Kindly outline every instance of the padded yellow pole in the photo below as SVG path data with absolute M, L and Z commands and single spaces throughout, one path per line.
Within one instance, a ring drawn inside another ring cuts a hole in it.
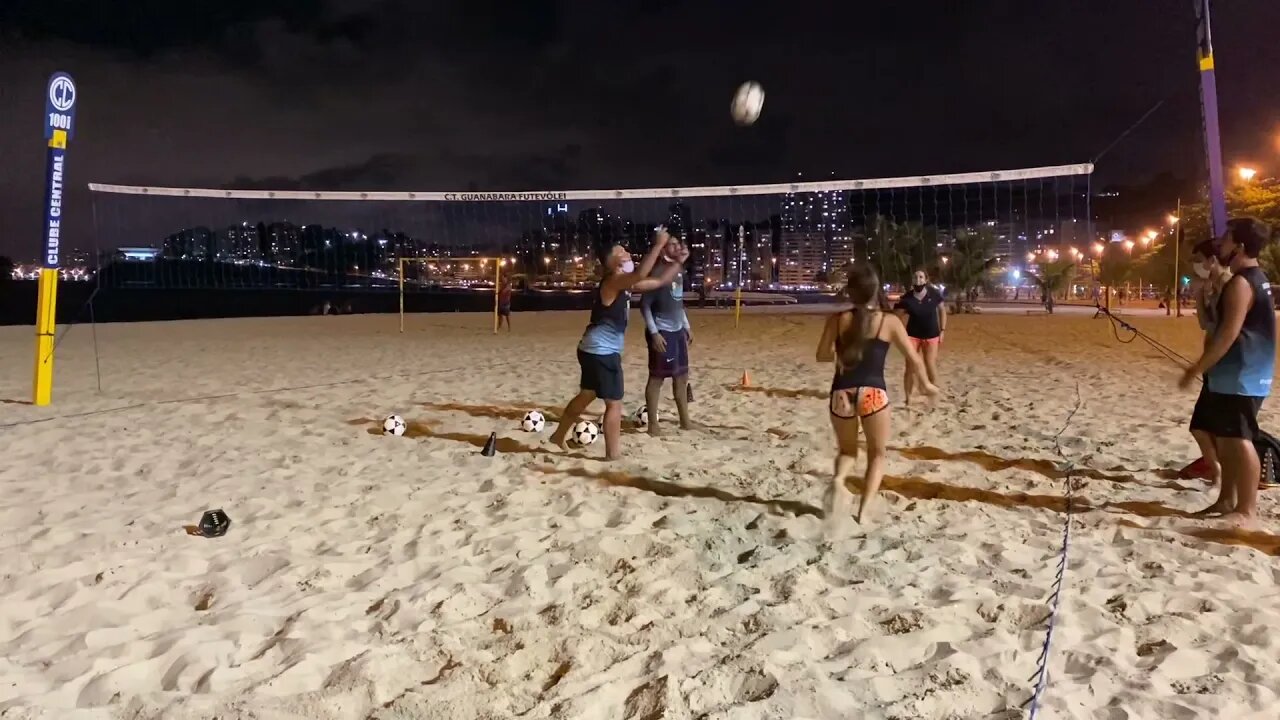
M 56 329 L 56 297 L 59 274 L 57 268 L 42 268 L 39 274 L 36 327 L 36 349 L 33 390 L 33 403 L 38 406 L 50 405 L 52 395 L 54 342 Z

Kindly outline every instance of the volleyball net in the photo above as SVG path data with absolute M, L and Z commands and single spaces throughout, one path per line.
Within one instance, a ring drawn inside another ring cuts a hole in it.
M 94 236 L 91 273 L 104 291 L 166 291 L 171 300 L 240 290 L 303 298 L 289 307 L 337 307 L 359 312 L 490 310 L 497 299 L 498 272 L 511 283 L 515 310 L 584 307 L 585 292 L 598 278 L 597 253 L 617 243 L 638 254 L 647 250 L 654 227 L 662 224 L 692 250 L 685 274 L 686 289 L 706 297 L 743 291 L 798 293 L 832 290 L 848 263 L 871 262 L 887 285 L 905 285 L 916 268 L 924 267 L 942 281 L 967 286 L 1002 271 L 1005 281 L 1016 282 L 1047 248 L 1086 247 L 1091 241 L 1089 163 L 945 175 L 730 186 L 530 192 L 335 192 L 198 189 L 92 184 Z

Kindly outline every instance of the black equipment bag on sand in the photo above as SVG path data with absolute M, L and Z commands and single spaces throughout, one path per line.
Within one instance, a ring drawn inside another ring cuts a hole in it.
M 1259 436 L 1253 440 L 1260 463 L 1261 471 L 1260 487 L 1273 487 L 1280 483 L 1280 440 L 1261 430 Z

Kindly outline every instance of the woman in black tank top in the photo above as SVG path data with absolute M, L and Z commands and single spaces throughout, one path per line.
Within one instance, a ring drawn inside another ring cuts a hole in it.
M 923 392 L 931 396 L 939 390 L 928 380 L 919 354 L 914 352 L 904 325 L 896 316 L 880 309 L 880 281 L 874 270 L 866 263 L 849 267 L 846 292 L 854 308 L 828 318 L 817 352 L 818 362 L 832 362 L 836 365 L 829 402 L 830 416 L 838 447 L 832 480 L 825 497 L 825 515 L 829 531 L 837 531 L 851 510 L 852 496 L 845 484 L 857 458 L 859 427 L 866 439 L 867 461 L 857 518 L 859 523 L 866 522 L 870 505 L 877 493 L 883 477 L 885 451 L 890 431 L 889 401 L 884 372 L 888 348 L 892 344 L 902 353 L 912 371 L 922 380 Z

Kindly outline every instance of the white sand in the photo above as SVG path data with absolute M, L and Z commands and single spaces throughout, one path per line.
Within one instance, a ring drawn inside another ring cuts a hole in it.
M 481 315 L 414 316 L 404 337 L 388 316 L 237 320 L 99 326 L 104 394 L 96 393 L 89 327 L 76 328 L 60 348 L 54 406 L 0 405 L 0 718 L 397 718 L 724 719 L 1022 717 L 1040 649 L 1063 523 L 1053 441 L 1080 393 L 1084 404 L 1061 436 L 1062 448 L 1086 470 L 1044 701 L 1044 718 L 1275 718 L 1280 686 L 1280 563 L 1262 550 L 1280 552 L 1277 535 L 1187 534 L 1205 524 L 1168 516 L 1209 502 L 1200 482 L 1161 477 L 1196 454 L 1184 427 L 1194 396 L 1174 390 L 1175 370 L 1141 343 L 1118 345 L 1103 322 L 1080 316 L 955 317 L 943 352 L 946 398 L 910 417 L 898 406 L 880 523 L 828 545 L 816 514 L 833 447 L 823 398 L 831 370 L 812 363 L 818 316 L 747 315 L 736 333 L 727 314 L 694 313 L 694 412 L 713 429 L 656 439 L 628 432 L 619 464 L 602 464 L 603 442 L 570 457 L 546 452 L 516 426 L 526 408 L 557 412 L 577 385 L 574 348 L 585 314 L 517 314 L 515 336 L 491 337 Z M 31 328 L 0 328 L 0 399 L 28 399 L 33 347 Z M 1196 346 L 1195 321 L 1142 318 L 1141 326 L 1187 353 Z M 645 372 L 641 330 L 633 326 L 627 358 L 628 408 L 639 407 Z M 232 516 L 230 532 L 220 540 L 191 537 L 182 529 L 215 506 Z M 407 417 L 414 437 L 384 438 L 373 428 L 390 411 Z M 1262 500 L 1266 529 L 1280 530 L 1276 490 Z M 504 439 L 497 458 L 481 457 L 478 446 L 492 430 Z M 732 390 L 744 367 L 762 392 Z M 891 395 L 899 397 L 901 359 L 893 358 Z M 1272 403 L 1262 424 L 1280 430 Z

